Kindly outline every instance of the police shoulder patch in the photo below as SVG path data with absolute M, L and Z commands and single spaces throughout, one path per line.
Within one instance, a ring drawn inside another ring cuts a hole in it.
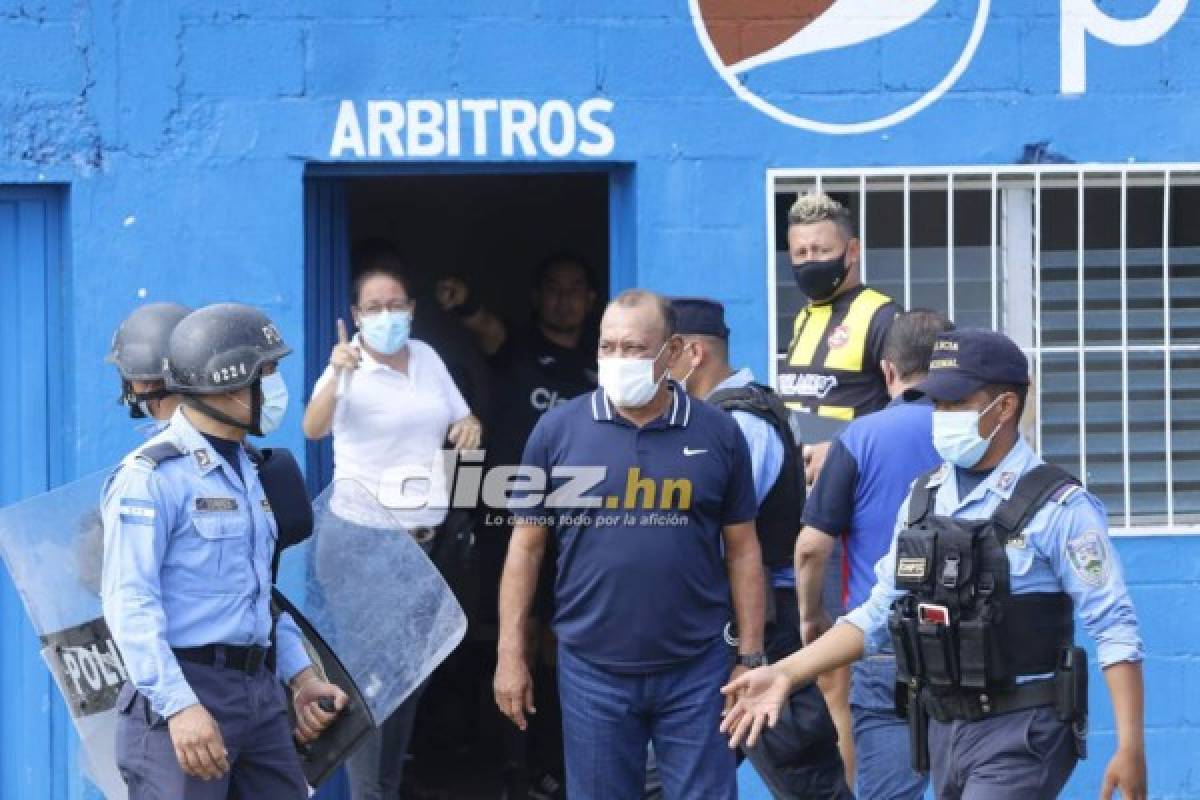
M 1108 578 L 1110 557 L 1106 538 L 1100 530 L 1086 530 L 1069 538 L 1066 543 L 1066 554 L 1072 569 L 1081 580 L 1092 586 L 1101 586 Z

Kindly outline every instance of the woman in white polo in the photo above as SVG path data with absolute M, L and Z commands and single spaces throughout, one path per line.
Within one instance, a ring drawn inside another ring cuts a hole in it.
M 417 474 L 440 475 L 436 456 L 448 442 L 457 449 L 477 449 L 481 439 L 481 425 L 466 404 L 440 357 L 429 345 L 409 337 L 414 306 L 405 277 L 396 269 L 372 266 L 354 281 L 352 314 L 359 332 L 348 342 L 344 325 L 339 319 L 339 342 L 333 349 L 328 367 L 316 384 L 302 423 L 306 437 L 314 440 L 333 432 L 334 481 L 355 480 L 382 501 L 423 545 L 428 546 L 447 513 L 438 479 L 397 481 L 396 476 Z M 403 765 L 421 692 L 418 688 L 351 758 L 348 764 L 354 800 L 396 797 L 399 791 Z

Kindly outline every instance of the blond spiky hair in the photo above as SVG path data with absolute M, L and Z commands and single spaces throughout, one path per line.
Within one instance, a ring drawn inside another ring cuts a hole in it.
M 796 200 L 789 210 L 788 219 L 789 226 L 814 224 L 825 221 L 833 221 L 848 239 L 855 237 L 856 233 L 849 211 L 835 199 L 821 192 L 806 192 L 798 194 Z

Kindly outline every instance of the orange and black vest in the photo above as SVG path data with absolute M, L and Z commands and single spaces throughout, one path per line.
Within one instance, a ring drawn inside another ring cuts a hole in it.
M 849 420 L 883 408 L 889 400 L 879 364 L 886 336 L 898 307 L 889 297 L 871 288 L 861 286 L 823 303 L 811 303 L 799 312 L 794 323 L 792 340 L 778 368 L 778 390 L 789 407 L 838 419 Z

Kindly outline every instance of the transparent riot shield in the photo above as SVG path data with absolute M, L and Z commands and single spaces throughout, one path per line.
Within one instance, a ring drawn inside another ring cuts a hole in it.
M 125 669 L 102 614 L 99 593 L 104 534 L 98 509 L 103 485 L 110 470 L 106 470 L 0 510 L 0 553 L 43 645 L 40 653 L 54 676 L 80 737 L 85 772 L 109 800 L 123 800 L 128 794 L 116 766 L 115 747 L 116 713 L 114 707 L 118 691 L 126 679 Z
M 303 755 L 309 784 L 318 785 L 361 741 L 362 726 L 358 704 L 364 708 L 371 724 L 379 727 L 461 642 L 468 622 L 449 586 L 415 540 L 366 488 L 354 481 L 337 481 L 315 500 L 313 536 L 305 548 L 284 554 L 285 565 L 293 558 L 304 557 L 306 578 L 302 591 L 284 593 L 283 609 L 296 612 L 316 666 L 329 680 L 342 686 L 351 697 L 351 707 Z

